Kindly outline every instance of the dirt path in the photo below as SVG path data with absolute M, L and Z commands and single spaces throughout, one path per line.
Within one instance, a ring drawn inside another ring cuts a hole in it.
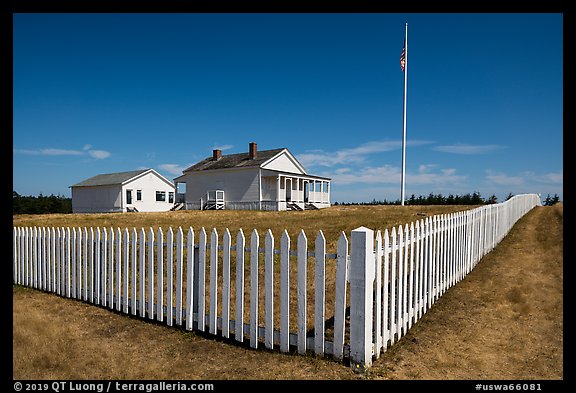
M 563 206 L 559 203 L 553 207 L 538 207 L 521 219 L 499 246 L 484 258 L 465 279 L 445 293 L 404 338 L 382 356 L 365 375 L 356 375 L 343 365 L 326 359 L 288 355 L 262 350 L 257 351 L 136 319 L 77 301 L 19 287 L 13 288 L 13 379 L 174 379 L 178 380 L 225 379 L 534 379 L 563 379 Z

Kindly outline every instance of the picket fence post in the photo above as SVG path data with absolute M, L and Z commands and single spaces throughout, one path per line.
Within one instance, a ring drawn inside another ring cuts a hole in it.
M 375 277 L 374 236 L 373 230 L 363 227 L 351 231 L 350 291 L 350 365 L 354 371 L 363 371 L 372 365 L 372 345 L 373 309 L 373 282 Z

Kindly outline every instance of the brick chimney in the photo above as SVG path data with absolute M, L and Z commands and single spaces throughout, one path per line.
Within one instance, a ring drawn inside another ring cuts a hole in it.
M 213 152 L 213 159 L 214 161 L 218 161 L 222 156 L 222 151 L 219 149 L 214 149 Z
M 250 142 L 249 147 L 249 155 L 250 159 L 254 159 L 257 158 L 257 144 L 254 142 Z

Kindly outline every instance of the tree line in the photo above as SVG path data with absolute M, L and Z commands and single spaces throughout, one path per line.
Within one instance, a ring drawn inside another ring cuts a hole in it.
M 72 213 L 72 199 L 61 195 L 55 195 L 45 196 L 41 194 L 37 196 L 22 196 L 13 190 L 13 214 L 38 214 L 61 213 Z M 479 192 L 475 192 L 471 194 L 457 195 L 450 194 L 446 196 L 431 193 L 427 196 L 421 195 L 417 197 L 413 194 L 405 201 L 405 205 L 481 205 L 498 203 L 497 197 L 494 194 L 487 198 L 482 198 Z M 373 199 L 371 202 L 335 202 L 334 206 L 343 205 L 400 205 L 401 201 L 398 199 L 393 201 Z M 549 193 L 543 202 L 543 206 L 551 206 L 559 202 L 559 197 L 556 193 L 552 197 Z M 510 199 L 513 195 L 511 192 L 506 198 L 506 200 Z
M 38 214 L 61 213 L 72 213 L 72 199 L 61 195 L 55 195 L 45 196 L 41 194 L 37 196 L 24 196 L 19 194 L 15 191 L 13 191 L 13 214 Z
M 405 205 L 478 205 L 498 203 L 497 198 L 494 194 L 488 198 L 483 198 L 479 192 L 474 192 L 461 195 L 450 194 L 446 196 L 432 193 L 426 196 L 421 195 L 417 197 L 413 193 L 409 198 L 405 199 Z M 370 202 L 355 202 L 349 203 L 345 202 L 339 203 L 337 202 L 333 205 L 400 205 L 401 203 L 400 199 L 394 200 L 378 200 L 374 199 Z M 507 198 L 508 199 L 514 195 L 510 194 Z
M 417 198 L 413 193 L 409 198 L 405 200 L 405 205 L 485 205 L 498 203 L 498 199 L 494 194 L 485 199 L 479 192 L 474 192 L 461 195 L 450 194 L 446 196 L 439 194 L 435 194 L 431 193 L 427 196 L 420 195 Z M 400 199 L 389 201 L 385 199 L 383 200 L 378 200 L 374 199 L 370 202 L 335 202 L 334 205 L 400 205 L 401 203 Z M 553 198 L 548 194 L 547 198 L 543 202 L 544 207 L 553 205 L 559 201 L 559 197 L 556 193 Z M 511 199 L 514 195 L 510 192 L 505 200 Z

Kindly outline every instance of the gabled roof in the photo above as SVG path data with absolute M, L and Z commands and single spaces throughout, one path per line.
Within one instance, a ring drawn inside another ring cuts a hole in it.
M 218 160 L 214 160 L 212 156 L 208 157 L 183 171 L 184 173 L 190 171 L 198 171 L 231 168 L 235 168 L 258 167 L 284 150 L 287 150 L 284 148 L 277 149 L 258 151 L 255 159 L 251 159 L 248 152 L 235 154 L 224 155 Z
M 172 183 L 160 175 L 152 169 L 145 169 L 141 170 L 131 171 L 103 174 L 97 175 L 78 183 L 71 186 L 72 187 L 99 186 L 105 185 L 109 185 L 122 184 L 139 176 L 147 172 L 152 172 L 156 174 L 161 178 L 170 184 Z

